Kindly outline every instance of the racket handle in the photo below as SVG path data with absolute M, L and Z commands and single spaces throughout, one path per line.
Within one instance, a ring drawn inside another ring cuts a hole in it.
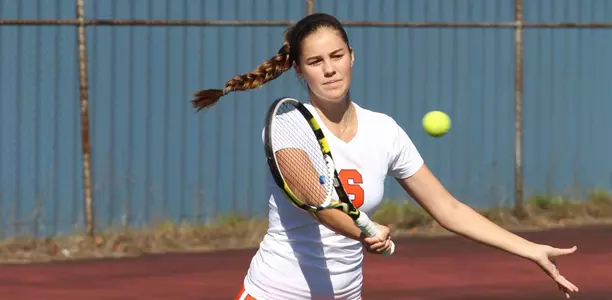
M 370 237 L 377 236 L 380 234 L 380 231 L 376 226 L 369 218 L 366 214 L 362 213 L 361 212 L 359 217 L 355 222 L 356 226 L 365 234 Z M 383 252 L 383 255 L 388 256 L 394 253 L 395 249 L 395 245 L 392 240 L 391 243 L 391 247 L 387 251 Z

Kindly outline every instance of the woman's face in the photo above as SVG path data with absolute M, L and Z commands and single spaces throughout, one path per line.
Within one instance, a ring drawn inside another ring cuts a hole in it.
M 339 33 L 334 29 L 326 27 L 322 27 L 306 37 L 302 42 L 301 47 L 299 65 L 294 65 L 299 75 L 304 78 L 309 87 L 311 92 L 318 100 L 328 102 L 340 102 L 344 100 L 349 91 L 352 78 L 352 68 L 354 57 L 347 45 Z

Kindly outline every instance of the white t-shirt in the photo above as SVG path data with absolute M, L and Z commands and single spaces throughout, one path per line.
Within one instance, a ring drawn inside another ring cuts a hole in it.
M 269 206 L 269 228 L 253 260 L 244 281 L 245 291 L 258 300 L 344 299 L 360 299 L 362 283 L 362 267 L 363 251 L 360 242 L 337 234 L 318 222 L 308 213 L 293 206 L 268 174 Z M 422 158 L 406 132 L 390 117 L 384 114 L 364 109 L 354 103 L 358 123 L 357 135 L 348 143 L 339 139 L 326 128 L 311 105 L 305 104 L 319 122 L 330 146 L 337 170 L 347 193 L 355 205 L 367 215 L 372 216 L 382 200 L 384 192 L 384 181 L 386 177 L 405 178 L 412 176 L 423 164 Z

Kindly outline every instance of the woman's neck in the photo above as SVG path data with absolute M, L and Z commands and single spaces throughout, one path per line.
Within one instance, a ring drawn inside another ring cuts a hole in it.
M 346 117 L 350 115 L 351 105 L 352 103 L 348 94 L 343 101 L 336 103 L 331 103 L 319 100 L 317 97 L 311 94 L 310 97 L 310 102 L 320 115 L 328 121 L 332 123 L 338 124 L 346 122 Z
M 327 128 L 338 138 L 346 142 L 350 142 L 356 134 L 357 130 L 357 121 L 355 109 L 348 95 L 345 100 L 337 103 L 332 103 L 321 101 L 319 101 L 311 95 L 311 103 Z

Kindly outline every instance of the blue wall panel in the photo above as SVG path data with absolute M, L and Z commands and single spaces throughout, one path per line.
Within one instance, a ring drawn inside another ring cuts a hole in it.
M 525 125 L 525 187 L 527 193 L 554 193 L 577 197 L 595 188 L 612 189 L 612 160 L 607 158 L 612 151 L 612 141 L 609 131 L 612 126 L 612 120 L 606 116 L 612 112 L 612 60 L 608 54 L 612 51 L 612 29 L 530 29 L 525 32 L 524 42 L 525 60 L 525 98 L 524 103 Z M 529 21 L 556 22 L 612 22 L 612 2 L 603 0 L 591 1 L 548 1 L 529 2 L 525 9 L 525 19 Z
M 137 226 L 165 218 L 206 220 L 218 215 L 233 211 L 262 216 L 266 214 L 265 175 L 267 171 L 261 144 L 261 130 L 267 106 L 277 97 L 288 95 L 306 100 L 306 93 L 292 70 L 259 90 L 229 94 L 213 109 L 195 114 L 190 105 L 191 94 L 202 88 L 218 88 L 235 75 L 247 72 L 275 54 L 282 44 L 283 26 L 218 26 L 198 27 L 90 26 L 87 31 L 89 69 L 93 183 L 97 224 L 100 228 L 128 223 Z M 454 195 L 474 206 L 511 204 L 513 195 L 514 131 L 514 31 L 510 29 L 406 28 L 349 26 L 347 30 L 356 54 L 353 99 L 365 107 L 391 115 L 406 129 L 433 170 Z M 83 226 L 83 220 L 76 29 L 72 26 L 0 26 L 0 235 L 65 233 Z M 612 147 L 607 128 L 611 128 L 612 60 L 612 30 L 592 29 L 525 29 L 524 159 L 526 192 L 581 192 L 594 187 L 612 188 L 612 160 L 605 159 Z M 116 1 L 86 1 L 86 18 L 123 19 L 297 20 L 306 14 L 306 0 L 231 0 L 219 1 L 179 0 Z M 334 14 L 342 20 L 492 22 L 514 20 L 514 1 L 461 0 L 448 2 L 439 0 L 331 1 L 316 1 L 315 10 Z M 612 22 L 612 4 L 605 0 L 524 1 L 524 20 L 531 22 Z M 0 0 L 0 19 L 32 19 L 75 18 L 74 1 Z M 453 129 L 445 138 L 433 139 L 424 134 L 420 125 L 422 115 L 433 108 L 447 111 L 453 119 Z M 386 193 L 388 198 L 403 199 L 408 198 L 395 182 L 389 180 Z
M 58 230 L 71 231 L 74 226 L 82 227 L 82 202 L 80 148 L 78 93 L 78 73 L 75 28 L 67 26 L 56 27 L 50 26 L 35 27 L 27 26 L 0 26 L 0 236 L 17 234 L 52 233 Z M 73 18 L 74 13 L 73 1 L 18 1 L 2 0 L 0 4 L 0 18 L 7 19 L 24 18 L 35 19 Z
M 88 28 L 92 113 L 92 139 L 96 206 L 100 224 L 108 225 L 120 222 L 129 222 L 137 225 L 169 217 L 173 219 L 205 219 L 229 212 L 264 215 L 267 207 L 264 197 L 265 164 L 260 140 L 263 117 L 269 103 L 280 94 L 304 94 L 304 90 L 292 84 L 296 77 L 288 76 L 256 92 L 230 94 L 212 110 L 195 114 L 190 102 L 192 93 L 203 88 L 219 88 L 236 74 L 248 72 L 261 62 L 275 54 L 282 44 L 283 27 L 105 27 Z M 305 14 L 304 5 L 293 5 L 285 1 L 263 1 L 258 7 L 251 1 L 164 1 L 121 1 L 95 2 L 88 7 L 87 14 L 95 19 L 171 19 L 286 20 L 297 19 Z

